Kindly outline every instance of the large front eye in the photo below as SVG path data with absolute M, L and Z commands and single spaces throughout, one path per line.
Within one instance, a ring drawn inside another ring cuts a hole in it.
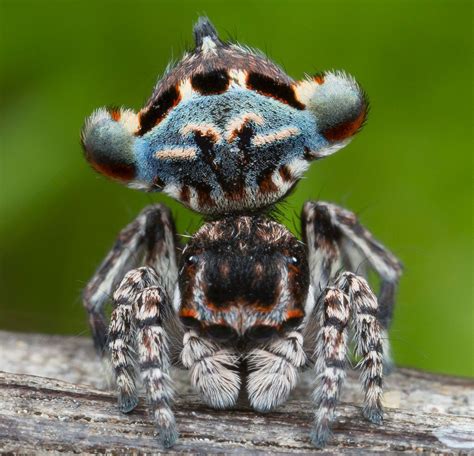
M 196 265 L 198 262 L 198 257 L 195 255 L 191 255 L 193 254 L 186 256 L 185 260 L 188 265 Z
M 298 265 L 299 261 L 298 258 L 294 256 L 291 256 L 287 258 L 288 263 L 294 265 Z
M 246 338 L 254 342 L 261 343 L 266 342 L 276 335 L 278 332 L 277 328 L 272 326 L 266 325 L 259 325 L 248 329 L 245 334 Z
M 226 325 L 220 324 L 214 324 L 216 325 L 211 325 L 205 328 L 206 333 L 210 338 L 214 339 L 219 342 L 227 342 L 238 339 L 238 335 L 236 331 L 232 328 Z

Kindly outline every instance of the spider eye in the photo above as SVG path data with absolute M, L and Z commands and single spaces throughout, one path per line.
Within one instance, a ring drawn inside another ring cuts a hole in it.
M 299 262 L 298 258 L 297 258 L 294 256 L 288 258 L 288 261 L 290 264 L 297 265 Z
M 258 343 L 262 343 L 267 341 L 276 335 L 278 331 L 276 327 L 265 325 L 258 325 L 251 328 L 246 331 L 245 336 L 250 340 Z
M 208 336 L 217 341 L 222 342 L 228 342 L 232 340 L 237 340 L 238 336 L 237 332 L 232 328 L 228 326 L 220 324 L 216 324 L 208 326 L 205 330 Z
M 186 258 L 186 263 L 190 265 L 193 265 L 197 264 L 198 260 L 198 257 L 195 255 L 188 255 Z

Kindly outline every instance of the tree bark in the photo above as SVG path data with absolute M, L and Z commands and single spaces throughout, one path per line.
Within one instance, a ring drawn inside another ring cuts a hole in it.
M 19 334 L 0 331 L 0 379 L 0 451 L 20 453 L 43 452 L 120 453 L 163 452 L 154 436 L 155 430 L 152 422 L 147 416 L 144 401 L 130 414 L 124 415 L 117 411 L 115 393 L 105 389 L 101 366 L 94 353 L 91 342 L 88 338 Z M 322 454 L 413 453 L 474 454 L 474 380 L 426 373 L 412 369 L 397 368 L 385 381 L 385 422 L 380 427 L 367 422 L 361 416 L 362 395 L 356 373 L 349 373 L 334 429 L 334 437 Z M 169 454 L 301 454 L 318 452 L 311 446 L 308 435 L 312 419 L 312 405 L 310 401 L 311 372 L 304 373 L 298 387 L 286 405 L 271 413 L 263 414 L 255 412 L 244 405 L 225 411 L 213 410 L 202 404 L 190 390 L 186 372 L 175 370 L 172 375 L 176 382 L 177 398 L 174 408 L 181 437 Z

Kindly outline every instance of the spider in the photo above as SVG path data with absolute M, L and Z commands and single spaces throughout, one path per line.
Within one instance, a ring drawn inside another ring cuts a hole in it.
M 349 337 L 353 336 L 365 395 L 363 413 L 370 422 L 382 424 L 382 382 L 384 365 L 390 366 L 387 334 L 402 266 L 395 256 L 372 237 L 352 212 L 326 202 L 306 202 L 301 213 L 302 242 L 274 218 L 273 207 L 289 193 L 312 161 L 328 156 L 346 145 L 365 122 L 368 105 L 363 91 L 354 79 L 342 72 L 326 72 L 295 82 L 263 54 L 234 43 L 222 41 L 208 18 L 200 18 L 194 27 L 195 49 L 166 71 L 146 105 L 138 114 L 125 108 L 99 108 L 86 120 L 81 136 L 86 158 L 95 170 L 130 187 L 151 191 L 162 191 L 205 217 L 205 222 L 184 247 L 179 244 L 170 211 L 159 203 L 148 207 L 120 233 L 115 244 L 84 290 L 83 297 L 97 351 L 110 358 L 118 390 L 118 408 L 127 414 L 137 405 L 139 384 L 143 385 L 162 446 L 171 447 L 179 436 L 172 408 L 173 387 L 169 366 L 176 365 L 190 370 L 190 382 L 206 404 L 217 409 L 232 408 L 242 392 L 254 410 L 267 413 L 285 402 L 303 369 L 314 369 L 314 420 L 310 437 L 315 446 L 323 447 L 330 436 L 335 410 L 348 363 Z M 379 275 L 381 286 L 377 299 L 364 277 L 369 267 Z M 111 296 L 113 309 L 108 326 L 104 309 Z

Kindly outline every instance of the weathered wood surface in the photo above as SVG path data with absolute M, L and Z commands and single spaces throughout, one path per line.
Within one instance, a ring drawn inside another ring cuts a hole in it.
M 89 338 L 16 334 L 0 331 L 0 389 L 0 452 L 39 452 L 124 453 L 157 453 L 161 450 L 153 436 L 154 430 L 143 403 L 132 414 L 124 415 L 117 411 L 114 393 L 104 389 L 100 363 L 96 359 Z M 323 454 L 348 454 L 407 453 L 474 454 L 474 380 L 435 375 L 409 369 L 399 369 L 385 380 L 385 422 L 383 426 L 375 426 L 361 419 L 360 407 L 362 397 L 356 376 L 350 373 L 338 413 L 334 438 Z M 309 401 L 310 373 L 303 375 L 301 383 L 289 402 L 277 411 L 267 414 L 256 413 L 244 406 L 228 411 L 214 411 L 202 404 L 190 392 L 185 371 L 175 371 L 178 392 L 175 410 L 181 437 L 169 454 L 293 454 L 316 453 L 309 443 L 308 434 L 311 421 L 311 405 Z

